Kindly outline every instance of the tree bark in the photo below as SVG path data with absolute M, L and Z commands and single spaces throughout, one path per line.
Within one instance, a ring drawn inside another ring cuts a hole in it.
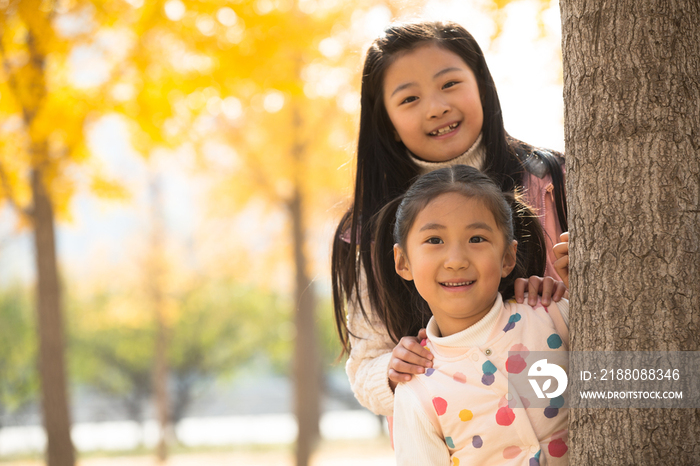
M 315 318 L 315 296 L 311 281 L 306 272 L 306 261 L 303 252 L 303 238 L 301 216 L 301 202 L 297 194 L 292 204 L 296 277 L 296 290 L 295 294 L 298 305 L 295 315 L 296 336 L 295 351 L 295 410 L 298 423 L 298 434 L 296 456 L 296 466 L 307 466 L 319 437 L 320 398 L 321 394 Z
M 321 387 L 320 359 L 318 353 L 315 313 L 316 300 L 312 282 L 308 274 L 305 247 L 306 237 L 305 230 L 301 172 L 304 145 L 297 141 L 292 148 L 295 168 L 293 193 L 287 207 L 291 218 L 295 272 L 295 301 L 297 305 L 295 316 L 296 331 L 294 377 L 295 383 L 295 410 L 298 426 L 298 433 L 296 449 L 296 466 L 307 466 L 319 438 L 319 430 Z M 301 117 L 296 107 L 292 110 L 294 127 L 299 129 L 294 133 L 301 133 Z
M 31 174 L 31 184 L 33 199 L 33 212 L 35 253 L 37 276 L 37 313 L 39 340 L 39 366 L 44 424 L 47 436 L 47 466 L 73 466 L 75 462 L 74 450 L 70 434 L 71 425 L 64 357 L 64 328 L 62 316 L 60 288 L 58 277 L 55 245 L 54 216 L 52 205 L 45 188 L 40 169 L 34 168 Z M 46 144 L 35 146 L 35 150 L 46 152 Z
M 570 218 L 571 349 L 575 351 L 697 351 L 700 347 L 700 51 L 700 3 L 696 0 L 619 0 L 613 1 L 561 0 L 568 203 Z M 572 409 L 570 415 L 570 462 L 574 465 L 607 464 L 623 465 L 700 464 L 700 417 L 695 409 Z

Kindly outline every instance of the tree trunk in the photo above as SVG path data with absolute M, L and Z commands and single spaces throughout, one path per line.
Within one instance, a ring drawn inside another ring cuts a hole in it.
M 33 199 L 33 214 L 35 249 L 37 276 L 37 309 L 39 344 L 39 372 L 41 380 L 42 403 L 44 423 L 47 436 L 47 466 L 73 466 L 75 462 L 74 450 L 70 434 L 71 425 L 64 357 L 64 329 L 62 317 L 60 289 L 57 270 L 53 209 L 42 178 L 42 172 L 36 167 L 31 174 L 31 183 Z M 46 143 L 34 148 L 45 153 L 47 149 Z
M 295 272 L 295 301 L 297 305 L 295 316 L 296 337 L 295 348 L 295 409 L 298 425 L 298 434 L 296 450 L 296 466 L 307 466 L 319 438 L 320 403 L 321 393 L 320 359 L 318 355 L 318 349 L 315 316 L 316 301 L 311 279 L 308 274 L 305 250 L 305 231 L 301 171 L 304 145 L 297 141 L 292 148 L 295 163 L 294 188 L 288 208 L 292 223 L 293 245 Z M 301 120 L 297 107 L 293 108 L 293 126 L 299 129 L 294 132 L 300 134 Z
M 572 351 L 697 351 L 700 347 L 700 214 L 700 3 L 696 0 L 617 0 L 613 1 L 561 0 L 568 199 L 571 231 L 570 262 Z M 572 465 L 700 464 L 700 417 L 695 409 L 579 409 L 570 412 L 570 460 Z
M 151 183 L 151 218 L 152 222 L 150 261 L 150 273 L 147 279 L 150 284 L 150 290 L 156 328 L 153 371 L 154 401 L 159 432 L 156 454 L 158 461 L 163 463 L 167 460 L 168 452 L 169 426 L 168 372 L 167 363 L 168 329 L 165 313 L 164 286 L 164 245 L 165 235 L 164 231 L 163 208 L 160 187 L 158 180 L 155 176 Z
M 291 204 L 294 235 L 294 248 L 296 275 L 296 301 L 298 305 L 295 316 L 296 332 L 295 355 L 295 389 L 296 413 L 298 424 L 298 434 L 296 456 L 296 466 L 307 466 L 318 439 L 319 433 L 320 403 L 320 383 L 318 349 L 315 322 L 315 296 L 311 281 L 306 271 L 306 261 L 303 249 L 304 240 L 302 214 L 302 203 L 298 189 Z

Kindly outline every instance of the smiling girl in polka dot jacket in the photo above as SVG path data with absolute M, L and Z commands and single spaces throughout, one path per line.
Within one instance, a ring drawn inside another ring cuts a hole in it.
M 550 359 L 565 356 L 568 345 L 568 303 L 564 300 L 547 308 L 505 301 L 512 297 L 512 282 L 525 270 L 521 261 L 538 258 L 516 257 L 517 244 L 513 230 L 513 209 L 528 209 L 514 199 L 508 200 L 490 178 L 472 167 L 458 165 L 434 171 L 419 178 L 404 195 L 388 204 L 377 216 L 373 260 L 376 267 L 382 320 L 390 331 L 408 315 L 419 320 L 428 313 L 433 314 L 427 326 L 428 339 L 422 344 L 434 354 L 434 367 L 396 387 L 394 407 L 394 442 L 398 465 L 537 465 L 568 464 L 567 429 L 568 413 L 561 395 L 542 402 L 525 390 L 529 384 L 513 386 L 513 376 L 527 373 L 527 369 L 547 350 Z M 541 226 L 534 220 L 531 234 L 542 236 Z M 545 252 L 532 250 L 531 255 Z

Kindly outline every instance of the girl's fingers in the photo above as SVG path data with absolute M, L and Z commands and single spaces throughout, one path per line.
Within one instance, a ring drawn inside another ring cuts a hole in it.
M 402 360 L 396 358 L 392 358 L 389 367 L 389 372 L 393 371 L 399 374 L 408 376 L 409 381 L 412 374 L 421 374 L 425 373 L 426 369 L 424 366 L 412 364 L 406 362 Z
M 524 301 L 524 295 L 526 288 L 528 285 L 528 280 L 523 278 L 517 278 L 514 285 L 514 292 L 515 298 L 517 303 L 522 304 Z
M 568 255 L 568 248 L 569 242 L 564 242 L 566 243 L 558 243 L 553 246 L 553 250 L 554 254 L 557 259 Z
M 557 259 L 558 259 L 568 254 L 569 238 L 569 233 L 565 232 L 560 235 L 559 242 L 553 246 L 553 251 Z
M 403 362 L 424 367 L 432 367 L 432 362 L 433 356 L 431 352 L 419 344 L 416 338 L 404 337 L 395 348 L 392 353 L 393 359 L 397 359 Z
M 537 298 L 539 293 L 539 289 L 543 279 L 537 276 L 531 276 L 528 281 L 528 304 L 531 306 L 535 306 L 537 303 Z
M 564 282 L 559 281 L 555 281 L 555 290 L 552 299 L 555 302 L 559 302 L 564 296 L 566 292 L 567 294 L 567 288 Z
M 428 368 L 432 367 L 432 361 L 426 358 L 419 356 L 412 352 L 406 351 L 396 351 L 392 352 L 392 356 L 389 367 L 396 370 L 397 372 L 420 373 L 423 372 L 416 372 L 416 368 Z M 403 370 L 408 367 L 412 368 L 409 371 Z
M 518 303 L 524 302 L 524 291 L 527 287 L 528 297 L 528 305 L 533 306 L 537 304 L 538 295 L 541 295 L 541 302 L 544 307 L 550 305 L 552 301 L 557 302 L 561 300 L 567 290 L 568 284 L 568 271 L 565 280 L 563 283 L 550 277 L 545 277 L 531 276 L 528 280 L 522 279 L 517 279 L 515 285 L 515 298 Z M 568 270 L 568 256 L 565 256 L 567 263 L 567 272 Z M 563 278 L 562 273 L 557 270 Z
M 392 390 L 395 389 L 397 383 L 410 381 L 413 376 L 409 374 L 399 373 L 393 370 L 394 369 L 389 369 L 388 376 Z
M 569 285 L 568 276 L 569 278 L 569 256 L 565 255 L 558 259 L 553 263 L 554 268 L 557 273 L 562 279 L 567 289 Z
M 546 307 L 550 305 L 554 287 L 554 280 L 550 277 L 544 277 L 542 281 L 541 292 L 541 301 L 542 305 Z
M 426 348 L 421 345 L 422 340 L 414 337 L 403 337 L 400 341 L 396 348 L 402 347 L 409 352 L 414 354 L 423 359 L 432 360 L 433 356 L 431 352 Z M 412 359 L 407 359 L 408 362 L 412 362 L 416 363 L 418 361 L 414 358 L 410 358 Z

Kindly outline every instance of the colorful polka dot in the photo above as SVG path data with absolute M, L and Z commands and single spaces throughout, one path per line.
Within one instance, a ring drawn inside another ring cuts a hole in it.
M 522 316 L 518 313 L 511 315 L 507 324 L 502 331 L 507 332 L 515 327 L 516 322 L 520 321 Z
M 550 349 L 557 349 L 561 347 L 562 346 L 562 342 L 561 338 L 557 333 L 550 335 L 547 340 L 547 343 Z
M 435 369 L 433 368 L 427 368 L 426 371 L 425 375 L 429 377 L 434 373 Z
M 529 462 L 528 466 L 540 466 L 539 457 L 540 459 L 541 450 L 539 450 L 535 455 L 534 457 L 529 460 Z
M 448 436 L 449 437 L 445 437 L 445 441 L 448 447 L 453 448 L 455 448 L 454 442 L 452 438 Z
M 526 361 L 523 358 L 520 354 L 515 354 L 507 358 L 506 365 L 506 370 L 508 373 L 519 374 L 524 370 L 527 365 Z
M 483 441 L 481 437 L 477 435 L 473 437 L 472 442 L 472 446 L 477 449 L 482 447 L 483 445 Z
M 515 458 L 522 452 L 521 448 L 515 445 L 507 447 L 503 451 L 503 455 L 504 459 L 511 459 Z
M 445 414 L 448 405 L 446 400 L 440 397 L 434 397 L 432 400 L 433 406 L 434 406 L 438 416 Z
M 456 372 L 453 376 L 453 380 L 454 380 L 459 383 L 465 384 L 467 380 L 465 374 L 464 374 L 460 372 Z
M 551 406 L 544 409 L 544 414 L 546 418 L 550 419 L 555 417 L 558 415 L 559 409 Z
M 554 439 L 549 443 L 548 448 L 549 454 L 554 457 L 559 458 L 565 455 L 568 449 L 567 445 L 565 443 L 562 439 Z
M 506 406 L 498 409 L 496 416 L 496 420 L 498 425 L 504 426 L 508 426 L 512 424 L 515 418 L 515 415 L 512 409 Z
M 458 458 L 457 457 L 453 457 L 452 459 L 453 463 L 453 466 L 459 466 L 460 462 Z
M 556 408 L 560 408 L 564 406 L 565 400 L 563 396 L 559 396 L 550 400 L 550 406 Z
M 524 408 L 529 408 L 530 404 L 531 404 L 528 398 L 527 398 L 523 396 L 520 397 L 521 401 L 521 402 Z
M 529 349 L 523 344 L 516 344 L 511 347 L 509 351 L 512 352 L 516 352 L 520 353 L 525 359 L 529 354 Z
M 482 378 L 482 384 L 489 386 L 494 383 L 495 379 L 494 375 L 497 370 L 491 361 L 487 361 L 482 365 L 482 369 L 485 375 Z
M 466 409 L 464 409 L 460 411 L 459 416 L 461 421 L 465 422 L 470 420 L 473 418 L 473 414 L 470 410 Z
M 494 364 L 490 361 L 487 361 L 482 365 L 482 369 L 485 374 L 494 374 L 497 370 L 497 369 Z

